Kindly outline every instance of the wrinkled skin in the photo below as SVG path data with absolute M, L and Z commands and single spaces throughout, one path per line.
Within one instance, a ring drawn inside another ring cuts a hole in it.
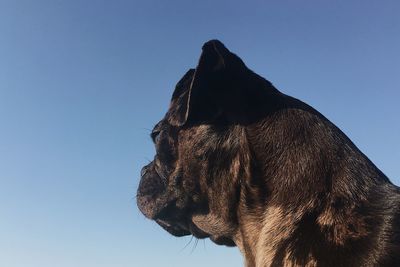
M 151 135 L 156 147 L 156 155 L 153 161 L 143 168 L 137 195 L 137 205 L 145 216 L 155 221 L 168 232 L 176 236 L 192 235 L 198 238 L 209 238 L 219 245 L 238 246 L 245 258 L 245 266 L 400 266 L 400 195 L 399 190 L 342 132 L 323 116 L 305 103 L 281 93 L 269 82 L 247 68 L 240 58 L 228 50 L 218 41 L 214 40 L 205 44 L 197 68 L 188 71 L 178 83 L 172 97 L 170 107 L 166 115 L 154 128 Z

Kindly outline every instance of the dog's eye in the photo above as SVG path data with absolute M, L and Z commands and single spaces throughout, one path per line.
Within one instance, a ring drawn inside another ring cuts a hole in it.
M 151 137 L 154 143 L 157 143 L 159 138 L 160 134 L 161 131 L 154 131 L 151 133 Z

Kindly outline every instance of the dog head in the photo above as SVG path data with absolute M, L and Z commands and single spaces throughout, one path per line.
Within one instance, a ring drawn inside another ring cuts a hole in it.
M 189 70 L 178 83 L 173 94 L 169 109 L 165 116 L 154 128 L 151 135 L 156 148 L 156 154 L 154 160 L 142 169 L 141 178 L 137 194 L 137 205 L 145 216 L 155 221 L 174 236 L 193 235 L 198 238 L 210 237 L 215 243 L 231 246 L 235 245 L 233 238 L 238 228 L 238 207 L 243 194 L 243 186 L 251 171 L 249 145 L 246 140 L 244 126 L 251 123 L 275 105 L 263 101 L 279 93 L 270 83 L 248 69 L 239 57 L 232 53 L 219 41 L 213 40 L 204 44 L 197 68 Z

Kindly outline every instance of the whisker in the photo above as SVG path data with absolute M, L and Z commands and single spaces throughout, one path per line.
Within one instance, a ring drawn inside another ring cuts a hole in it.
M 192 254 L 197 246 L 199 240 L 200 239 L 196 238 L 194 245 L 192 248 L 192 249 L 190 254 Z
M 189 241 L 190 242 L 186 242 L 188 243 L 179 251 L 181 252 L 188 247 L 188 245 L 192 242 L 193 238 L 193 235 L 192 235 Z
M 138 129 L 143 130 L 145 130 L 151 132 L 152 132 L 152 130 L 148 128 L 142 128 L 144 127 Z

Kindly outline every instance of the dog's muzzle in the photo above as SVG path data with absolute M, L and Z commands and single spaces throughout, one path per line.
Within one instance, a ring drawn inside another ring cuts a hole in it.
M 159 176 L 155 170 L 153 162 L 143 167 L 141 171 L 141 178 L 137 192 L 137 204 L 139 209 L 147 218 L 151 219 L 155 219 L 158 214 L 165 208 L 171 200 L 169 198 L 165 181 Z

